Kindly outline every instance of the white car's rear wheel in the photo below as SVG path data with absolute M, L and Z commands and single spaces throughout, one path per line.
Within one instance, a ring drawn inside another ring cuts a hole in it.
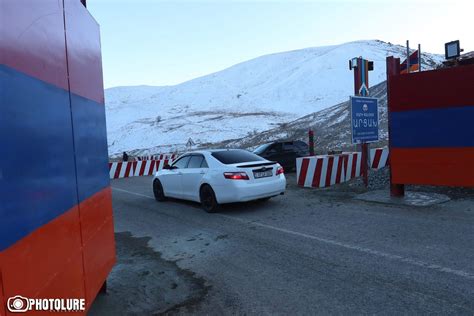
M 161 182 L 157 179 L 153 181 L 153 192 L 156 200 L 161 202 L 166 200 Z
M 204 210 L 209 213 L 213 213 L 217 211 L 219 207 L 219 205 L 217 202 L 214 191 L 213 190 L 209 185 L 203 185 L 200 190 L 200 198 L 201 204 Z

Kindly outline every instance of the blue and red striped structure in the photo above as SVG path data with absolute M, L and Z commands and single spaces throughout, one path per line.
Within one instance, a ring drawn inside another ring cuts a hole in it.
M 4 150 L 0 157 L 0 315 L 7 313 L 5 304 L 8 297 L 20 295 L 32 298 L 86 298 L 86 304 L 89 308 L 115 262 L 115 252 L 110 182 L 108 172 L 108 161 L 99 26 L 79 0 L 0 0 L 0 94 L 0 143 Z
M 474 117 L 474 95 L 473 91 L 474 73 L 474 66 L 467 66 L 443 69 L 399 75 L 399 60 L 390 57 L 387 59 L 388 89 L 389 133 L 391 175 L 393 184 L 417 184 L 474 187 L 474 128 L 472 124 Z

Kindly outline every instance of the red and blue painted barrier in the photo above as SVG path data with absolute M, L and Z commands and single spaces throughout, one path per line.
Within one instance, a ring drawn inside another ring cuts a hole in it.
M 0 155 L 0 315 L 7 315 L 6 300 L 16 295 L 32 298 L 85 298 L 89 308 L 115 262 L 115 253 L 110 183 L 107 166 L 108 161 L 100 44 L 99 26 L 79 0 L 22 0 L 0 0 L 1 41 L 0 46 L 0 141 L 7 154 Z M 31 152 L 36 156 L 31 160 Z
M 389 118 L 391 179 L 393 184 L 417 184 L 474 187 L 474 130 L 472 126 L 474 115 L 474 94 L 472 89 L 474 80 L 474 66 L 465 66 L 399 75 L 399 61 L 390 57 L 387 60 L 388 71 L 388 102 Z

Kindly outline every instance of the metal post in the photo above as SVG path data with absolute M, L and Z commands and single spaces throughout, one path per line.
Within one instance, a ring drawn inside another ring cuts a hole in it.
M 408 39 L 406 43 L 407 45 L 407 59 L 406 57 L 407 65 L 407 73 L 410 73 L 410 56 L 409 45 L 409 41 Z
M 310 156 L 314 156 L 315 155 L 314 146 L 314 131 L 310 129 L 308 133 L 309 139 L 309 154 Z
M 368 187 L 368 183 L 369 183 L 368 179 L 369 163 L 369 144 L 367 143 L 362 143 L 362 153 L 361 157 L 362 161 L 363 177 L 365 187 Z M 362 61 L 363 66 L 362 71 L 362 84 L 364 84 L 367 89 L 367 90 L 363 89 L 361 92 L 361 96 L 368 96 L 368 90 L 369 86 L 368 77 L 368 61 L 364 59 Z
M 423 71 L 422 70 L 422 66 L 421 51 L 421 44 L 418 44 L 418 56 L 419 68 L 419 72 Z
M 357 66 L 354 70 L 354 94 L 358 96 L 368 96 L 368 90 L 363 89 L 360 88 L 364 86 L 368 89 L 368 61 L 360 57 L 357 60 Z M 368 162 L 369 156 L 368 158 L 369 147 L 367 143 L 361 143 L 361 172 L 363 179 L 364 185 L 368 188 L 368 168 L 369 170 Z

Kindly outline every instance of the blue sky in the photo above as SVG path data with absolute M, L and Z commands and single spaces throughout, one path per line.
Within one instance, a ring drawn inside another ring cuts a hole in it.
M 408 38 L 412 47 L 422 43 L 422 50 L 444 54 L 444 42 L 459 38 L 466 51 L 474 50 L 474 38 L 471 33 L 472 27 L 471 17 L 474 7 L 469 1 L 395 1 L 374 0 L 364 1 L 336 0 L 332 1 L 236 1 L 224 0 L 216 1 L 104 0 L 88 0 L 88 8 L 101 26 L 101 31 L 105 87 L 129 85 L 171 85 L 220 70 L 240 62 L 266 54 L 308 47 L 336 44 L 363 39 L 378 39 L 403 45 Z

